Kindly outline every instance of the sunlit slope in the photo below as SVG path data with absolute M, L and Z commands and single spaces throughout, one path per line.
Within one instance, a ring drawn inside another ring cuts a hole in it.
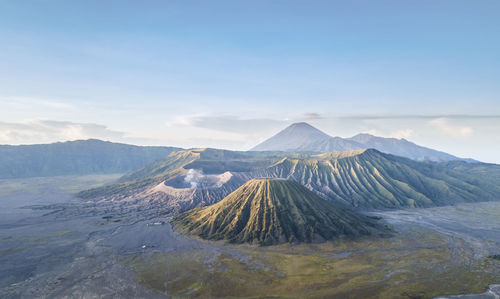
M 386 230 L 372 219 L 338 207 L 331 203 L 321 198 L 297 182 L 278 179 L 252 179 L 239 188 L 215 205 L 200 209 L 194 209 L 179 215 L 173 219 L 176 228 L 183 232 L 199 236 L 204 239 L 217 240 L 226 240 L 233 243 L 257 243 L 263 245 L 268 245 L 286 242 L 310 242 L 318 240 L 332 239 L 341 236 L 348 236 L 353 237 L 381 232 Z
M 339 153 L 329 153 L 313 156 L 309 159 L 299 159 L 285 158 L 268 168 L 254 175 L 291 179 L 304 185 L 327 198 L 346 203 L 355 207 L 370 208 L 426 207 L 466 202 L 483 201 L 491 199 L 497 199 L 500 194 L 500 189 L 490 181 L 447 168 L 437 163 L 431 163 L 417 162 L 409 159 L 381 153 L 375 149 L 363 150 Z
M 440 206 L 466 202 L 474 202 L 500 199 L 500 186 L 497 174 L 498 165 L 479 163 L 447 163 L 421 162 L 380 152 L 374 149 L 339 152 L 333 152 L 316 155 L 301 153 L 271 152 L 241 152 L 213 149 L 192 149 L 174 152 L 164 159 L 153 163 L 123 177 L 120 183 L 80 192 L 80 196 L 85 198 L 104 197 L 112 199 L 130 197 L 148 200 L 153 198 L 158 201 L 182 201 L 190 204 L 181 209 L 217 202 L 252 178 L 282 178 L 297 181 L 323 198 L 354 207 L 367 209 Z M 182 188 L 172 182 L 184 182 L 190 168 L 205 175 L 210 174 L 219 175 L 229 171 L 233 179 L 219 186 L 214 186 L 208 191 L 201 185 L 196 187 L 197 192 L 188 193 L 188 198 L 177 199 L 178 192 L 151 193 L 143 191 L 156 190 L 157 185 L 163 182 L 168 186 Z M 207 192 L 211 194 L 202 197 Z
M 265 168 L 282 159 L 285 153 L 261 152 L 242 152 L 217 149 L 204 148 L 198 149 L 181 150 L 173 152 L 163 159 L 145 166 L 127 174 L 120 178 L 119 183 L 93 189 L 86 190 L 78 194 L 79 197 L 86 198 L 132 194 L 135 192 L 140 192 L 145 188 L 153 186 L 163 181 L 166 181 L 176 177 L 185 175 L 189 169 L 195 169 L 207 174 L 219 174 L 228 171 L 241 173 L 245 173 Z M 306 157 L 306 155 L 289 153 L 288 156 L 295 157 Z
M 179 151 L 173 152 L 164 159 L 155 162 L 145 166 L 120 178 L 119 183 L 109 185 L 82 191 L 77 195 L 82 198 L 91 198 L 105 196 L 111 196 L 119 194 L 124 194 L 137 191 L 160 182 L 176 176 L 185 174 L 188 171 L 182 167 L 200 158 L 199 152 L 192 150 L 183 150 Z

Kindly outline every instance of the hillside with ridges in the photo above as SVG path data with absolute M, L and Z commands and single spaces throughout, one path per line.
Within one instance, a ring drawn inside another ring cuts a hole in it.
M 430 207 L 465 202 L 471 202 L 498 199 L 500 190 L 492 181 L 485 180 L 443 167 L 436 163 L 429 163 L 417 162 L 410 159 L 384 154 L 376 150 L 370 149 L 343 153 L 331 153 L 313 156 L 309 159 L 297 159 L 285 158 L 268 168 L 253 174 L 257 176 L 278 177 L 297 181 L 324 197 L 362 208 Z
M 495 179 L 496 183 L 500 182 L 500 165 L 496 164 L 484 163 L 476 162 L 454 161 L 450 161 L 446 162 L 439 163 L 443 166 L 447 168 L 452 169 L 456 171 L 464 172 L 479 178 L 486 180 L 490 180 Z
M 143 189 L 160 182 L 180 175 L 184 175 L 187 171 L 184 166 L 200 158 L 199 152 L 192 150 L 173 151 L 167 158 L 152 163 L 132 172 L 127 174 L 120 178 L 118 183 L 113 184 L 81 191 L 77 194 L 78 197 L 86 199 L 99 197 L 116 195 L 121 193 L 123 195 Z
M 194 169 L 199 170 L 205 174 L 223 173 L 227 171 L 243 173 L 265 168 L 283 157 L 285 153 L 275 152 L 244 152 L 205 148 L 197 149 L 182 150 L 173 152 L 163 159 L 159 160 L 127 174 L 120 178 L 118 183 L 82 191 L 77 195 L 84 199 L 111 196 L 123 196 L 136 193 L 160 183 L 181 176 L 185 176 L 190 169 Z M 294 157 L 305 157 L 307 155 L 290 153 L 289 156 Z M 242 183 L 235 187 L 232 191 L 241 185 Z M 226 194 L 217 192 L 215 194 Z
M 157 177 L 158 176 L 162 176 L 168 173 L 173 170 L 177 169 L 195 161 L 200 158 L 200 151 L 196 150 L 183 150 L 181 151 L 177 151 L 170 154 L 164 159 L 155 162 L 145 166 L 132 172 L 127 174 L 120 178 L 121 182 L 140 179 Z
M 174 152 L 164 159 L 153 163 L 123 177 L 119 183 L 80 192 L 80 197 L 86 198 L 105 197 L 113 200 L 120 198 L 149 201 L 153 199 L 179 211 L 209 204 L 215 203 L 250 179 L 259 177 L 282 178 L 297 181 L 323 198 L 355 208 L 369 209 L 442 206 L 464 202 L 495 200 L 500 199 L 500 190 L 498 176 L 493 175 L 498 166 L 481 163 L 447 163 L 421 162 L 380 152 L 372 149 L 335 152 L 314 155 L 302 153 L 268 152 L 239 152 L 211 149 L 196 149 Z M 232 179 L 218 186 L 205 187 L 197 186 L 193 192 L 180 192 L 175 188 L 189 188 L 172 182 L 189 180 L 189 171 L 194 171 L 205 177 L 230 172 Z M 159 184 L 170 186 L 161 192 L 151 192 Z
M 319 197 L 297 182 L 278 179 L 252 179 L 229 195 L 217 204 L 204 208 L 190 210 L 173 218 L 173 222 L 177 230 L 211 240 L 225 240 L 232 243 L 256 243 L 262 245 L 270 245 L 287 242 L 310 242 L 334 239 L 341 236 L 356 237 L 387 232 L 386 228 L 372 219 L 341 208 Z

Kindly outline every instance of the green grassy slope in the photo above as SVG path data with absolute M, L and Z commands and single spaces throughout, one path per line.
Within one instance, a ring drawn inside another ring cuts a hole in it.
M 343 202 L 356 207 L 370 208 L 427 207 L 466 202 L 482 201 L 492 199 L 499 199 L 500 189 L 493 181 L 479 178 L 473 175 L 447 168 L 437 163 L 426 163 L 386 154 L 371 149 L 341 153 L 330 153 L 313 156 L 309 159 L 296 159 L 286 158 L 256 175 L 279 177 L 295 180 L 315 191 L 337 201 Z
M 286 242 L 311 242 L 315 240 L 333 239 L 342 235 L 354 237 L 361 235 L 369 235 L 382 228 L 371 219 L 340 208 L 326 201 L 296 182 L 278 179 L 253 179 L 246 183 L 217 204 L 205 208 L 191 210 L 175 217 L 173 221 L 177 229 L 206 239 L 217 240 L 223 239 L 235 243 L 254 242 L 263 245 L 268 245 Z
M 133 194 L 137 191 L 161 182 L 185 175 L 189 169 L 197 169 L 206 174 L 218 174 L 229 171 L 236 175 L 244 181 L 255 177 L 283 178 L 296 181 L 325 198 L 358 208 L 388 208 L 441 206 L 463 202 L 474 202 L 500 199 L 499 166 L 481 163 L 450 162 L 446 163 L 420 162 L 405 158 L 383 153 L 373 149 L 326 153 L 317 155 L 277 152 L 240 152 L 212 149 L 194 149 L 175 152 L 164 159 L 146 166 L 121 178 L 121 183 L 81 192 L 80 196 L 85 198 L 114 195 L 122 193 Z M 234 183 L 226 192 L 234 191 L 239 185 Z M 193 203 L 200 199 L 193 198 Z M 210 198 L 211 203 L 217 198 Z
M 441 165 L 453 170 L 458 171 L 465 172 L 469 174 L 485 180 L 490 180 L 494 179 L 497 183 L 500 182 L 500 165 L 496 164 L 484 163 L 475 162 L 453 161 L 445 162 L 441 163 Z

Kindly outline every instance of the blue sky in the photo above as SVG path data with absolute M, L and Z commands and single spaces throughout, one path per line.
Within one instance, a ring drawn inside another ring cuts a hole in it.
M 307 121 L 330 134 L 346 137 L 363 131 L 389 137 L 403 137 L 421 144 L 462 156 L 500 163 L 500 83 L 500 1 L 204 1 L 123 1 L 0 1 L 0 143 L 14 144 L 48 142 L 92 137 L 139 144 L 221 147 L 235 149 L 247 149 L 294 121 Z

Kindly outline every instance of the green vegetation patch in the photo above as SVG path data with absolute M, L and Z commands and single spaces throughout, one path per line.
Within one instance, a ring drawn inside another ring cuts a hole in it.
M 472 253 L 465 250 L 458 253 L 450 250 L 448 238 L 426 230 L 416 230 L 404 236 L 383 239 L 368 237 L 358 241 L 341 240 L 319 244 L 282 245 L 263 247 L 257 247 L 249 245 L 232 245 L 220 254 L 212 250 L 196 250 L 180 253 L 156 254 L 129 259 L 128 266 L 136 272 L 141 283 L 161 293 L 166 293 L 174 298 L 228 298 L 237 297 L 260 298 L 431 298 L 437 295 L 463 293 L 482 293 L 488 284 L 498 283 L 497 269 L 492 263 L 471 259 Z

